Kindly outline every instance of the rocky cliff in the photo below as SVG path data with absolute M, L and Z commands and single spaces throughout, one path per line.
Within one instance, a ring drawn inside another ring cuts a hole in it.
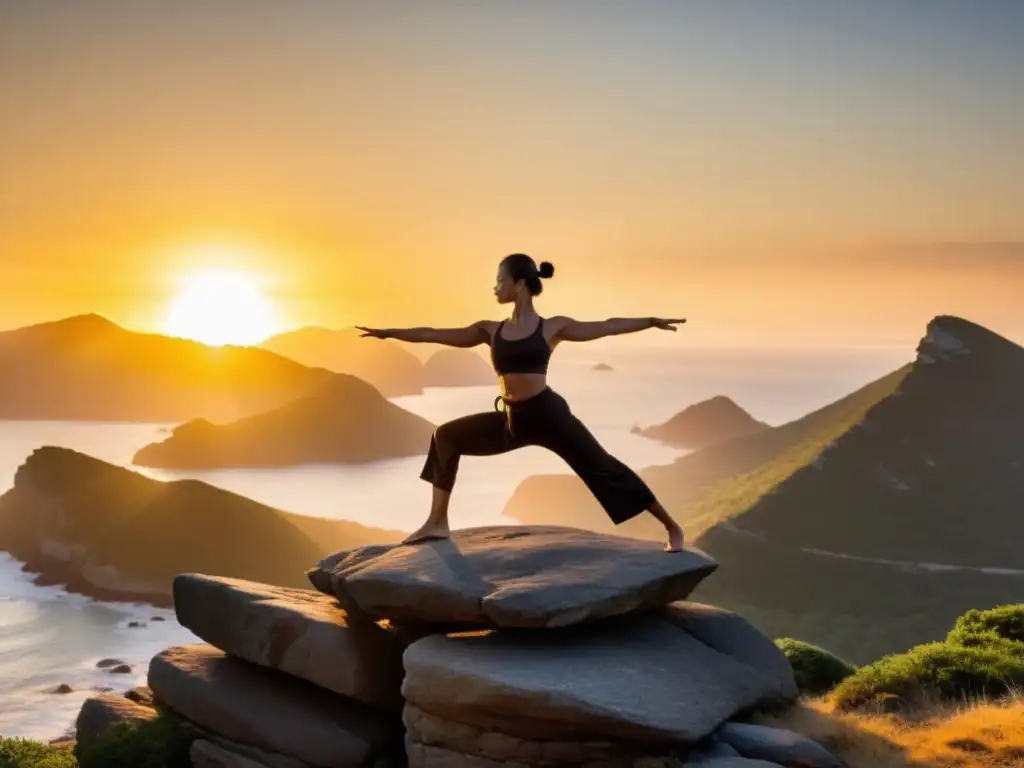
M 0 547 L 19 559 L 45 583 L 60 583 L 75 591 L 105 599 L 122 599 L 168 605 L 175 573 L 197 570 L 291 586 L 305 583 L 302 574 L 310 562 L 337 548 L 375 541 L 395 541 L 400 533 L 288 513 L 192 479 L 165 483 L 64 448 L 46 447 L 36 450 L 17 471 L 13 488 L 0 496 Z

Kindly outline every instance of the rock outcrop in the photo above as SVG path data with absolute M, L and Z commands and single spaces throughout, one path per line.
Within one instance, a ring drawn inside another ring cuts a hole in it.
M 675 598 L 714 570 L 714 562 L 695 550 L 671 555 L 619 537 L 593 537 L 582 531 L 542 528 L 461 530 L 449 544 L 464 555 L 438 554 L 438 543 L 364 549 L 348 563 L 373 564 L 373 589 L 359 595 L 375 609 L 342 608 L 334 597 L 312 590 L 282 589 L 258 583 L 186 573 L 175 578 L 175 609 L 180 622 L 211 644 L 171 647 L 152 659 L 148 681 L 156 705 L 192 728 L 191 760 L 201 768 L 300 768 L 404 763 L 411 768 L 650 768 L 753 756 L 813 757 L 822 768 L 833 768 L 825 752 L 789 734 L 735 723 L 749 713 L 786 707 L 798 696 L 792 667 L 774 644 L 735 613 Z M 514 607 L 493 615 L 513 618 L 514 625 L 453 632 L 438 628 L 455 619 L 493 626 L 493 618 L 481 608 L 474 613 L 463 606 L 497 597 L 506 589 Z M 459 584 L 478 584 L 452 599 L 447 582 L 433 598 L 429 581 L 449 581 L 446 570 L 459 571 Z M 402 624 L 409 615 L 418 619 L 415 634 Z M 409 571 L 421 570 L 421 581 L 409 581 Z M 750 766 L 779 766 L 751 759 Z
M 155 719 L 157 715 L 156 709 L 136 702 L 124 696 L 110 693 L 102 693 L 85 700 L 75 723 L 75 738 L 80 746 L 87 749 L 93 745 L 104 731 L 123 725 L 137 724 Z
M 196 725 L 230 739 L 270 752 L 293 757 L 312 766 L 364 765 L 385 751 L 397 736 L 397 722 L 391 723 L 366 706 L 282 673 L 230 657 L 209 645 L 173 646 L 154 657 L 149 668 L 148 682 L 158 700 Z
M 352 376 L 338 374 L 316 391 L 270 411 L 225 424 L 214 424 L 204 420 L 190 421 L 174 429 L 165 440 L 147 445 L 135 454 L 132 462 L 139 466 L 172 468 L 277 467 L 316 463 L 359 463 L 418 455 L 426 452 L 434 426 L 429 421 L 390 402 L 369 384 Z
M 182 574 L 174 579 L 174 602 L 179 622 L 204 641 L 241 659 L 284 672 L 326 689 L 387 711 L 401 711 L 402 654 L 406 646 L 396 631 L 362 617 L 352 622 L 335 600 L 314 591 L 276 587 L 249 581 L 211 577 L 198 574 Z
M 557 739 L 592 740 L 604 737 L 630 743 L 683 744 L 699 741 L 736 713 L 755 707 L 786 703 L 798 696 L 793 676 L 784 657 L 767 666 L 755 664 L 771 655 L 774 643 L 749 631 L 733 645 L 740 655 L 726 654 L 688 632 L 688 604 L 676 602 L 661 612 L 607 622 L 598 628 L 586 627 L 528 635 L 493 631 L 483 634 L 429 636 L 412 644 L 404 654 L 405 678 L 402 689 L 407 702 L 438 717 L 485 731 L 498 729 L 510 735 L 529 740 Z M 724 613 L 716 619 L 732 624 L 746 625 L 740 618 Z
M 556 526 L 493 526 L 456 531 L 450 539 L 424 542 L 416 545 L 367 546 L 330 555 L 308 572 L 311 583 L 319 590 L 334 596 L 348 609 L 391 620 L 501 627 L 559 627 L 655 607 L 684 598 L 717 567 L 715 561 L 696 550 L 667 554 L 656 543 Z

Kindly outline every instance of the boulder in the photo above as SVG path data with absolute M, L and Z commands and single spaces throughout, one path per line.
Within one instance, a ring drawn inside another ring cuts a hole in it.
M 789 730 L 747 723 L 731 722 L 722 726 L 717 735 L 720 740 L 734 748 L 744 757 L 763 760 L 794 768 L 843 768 L 843 762 L 820 744 L 799 733 Z
M 75 730 L 77 743 L 84 749 L 90 748 L 104 731 L 123 724 L 133 724 L 154 720 L 159 715 L 154 708 L 142 705 L 128 699 L 121 695 L 105 693 L 88 698 L 83 704 L 77 717 Z
M 330 555 L 307 573 L 316 589 L 336 596 L 344 608 L 397 621 L 451 623 L 495 627 L 546 628 L 561 627 L 663 605 L 687 597 L 698 584 L 718 567 L 715 561 L 697 549 L 668 554 L 654 542 L 558 526 L 493 526 L 456 530 L 450 539 L 404 544 L 364 546 Z
M 314 766 L 365 765 L 386 752 L 400 737 L 400 723 L 381 715 L 364 704 L 318 687 L 306 681 L 227 655 L 208 644 L 170 647 L 153 658 L 149 667 L 148 682 L 158 700 L 201 728 L 237 742 L 296 759 Z
M 404 654 L 406 674 L 402 691 L 408 703 L 441 719 L 531 740 L 616 740 L 652 744 L 695 744 L 738 713 L 753 708 L 787 704 L 797 697 L 791 669 L 785 677 L 767 649 L 775 644 L 750 627 L 746 646 L 721 650 L 690 633 L 685 627 L 700 624 L 711 614 L 703 607 L 683 602 L 654 613 L 605 621 L 601 626 L 574 627 L 553 631 L 494 631 L 430 636 L 413 643 Z M 737 616 L 728 618 L 738 626 L 745 621 Z
M 401 657 L 405 644 L 398 634 L 362 617 L 352 621 L 332 598 L 315 591 L 272 586 L 250 581 L 183 573 L 174 579 L 173 589 L 175 609 L 179 622 L 203 640 L 233 656 L 298 677 L 326 689 L 396 714 L 401 711 L 402 703 L 400 689 L 403 673 Z

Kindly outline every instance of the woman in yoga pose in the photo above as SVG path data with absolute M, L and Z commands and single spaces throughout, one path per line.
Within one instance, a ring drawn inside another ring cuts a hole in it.
M 562 341 L 580 342 L 652 328 L 673 331 L 684 319 L 616 318 L 591 323 L 564 317 L 541 318 L 535 310 L 532 298 L 542 292 L 542 281 L 555 273 L 552 264 L 543 261 L 539 266 L 526 254 L 512 254 L 500 261 L 494 293 L 500 304 L 514 304 L 510 319 L 501 322 L 480 321 L 464 328 L 360 329 L 363 336 L 404 341 L 433 343 L 466 348 L 488 343 L 502 394 L 495 399 L 495 410 L 461 417 L 438 426 L 433 435 L 421 477 L 433 485 L 432 507 L 426 523 L 405 539 L 405 543 L 449 537 L 448 506 L 461 455 L 498 455 L 529 444 L 545 447 L 560 456 L 580 477 L 617 526 L 646 510 L 665 526 L 667 537 L 666 551 L 675 552 L 683 548 L 683 532 L 639 476 L 607 452 L 570 409 L 566 401 L 546 384 L 546 371 L 553 348 Z

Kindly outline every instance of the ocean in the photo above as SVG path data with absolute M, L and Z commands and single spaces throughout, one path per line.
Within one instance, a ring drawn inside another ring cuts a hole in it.
M 913 349 L 843 348 L 824 350 L 667 350 L 650 348 L 562 354 L 554 359 L 548 380 L 609 450 L 634 468 L 670 463 L 683 452 L 629 433 L 632 426 L 659 423 L 687 406 L 714 395 L 726 394 L 760 420 L 778 425 L 835 400 L 912 359 Z M 98 689 L 124 690 L 145 683 L 148 658 L 169 645 L 199 640 L 174 622 L 173 612 L 142 605 L 105 603 L 70 594 L 58 587 L 38 587 L 9 555 L 0 553 L 0 735 L 50 740 L 61 736 L 73 723 L 83 700 Z M 134 468 L 156 479 L 195 477 L 285 510 L 400 530 L 417 528 L 429 505 L 430 487 L 417 478 L 424 458 L 420 456 L 353 466 L 316 465 L 274 470 L 165 471 Z M 20 421 L 0 423 L 0 491 L 10 488 L 16 469 L 33 450 L 44 445 L 64 446 L 128 467 L 135 450 L 161 437 L 168 424 Z M 561 459 L 539 448 L 526 448 L 499 457 L 464 457 L 451 505 L 452 527 L 513 523 L 501 513 L 517 484 L 531 474 L 568 472 Z M 436 423 L 475 411 L 492 409 L 494 387 L 428 389 L 423 395 L 395 398 L 391 401 Z M 130 674 L 114 674 L 95 665 L 103 658 L 115 658 L 133 667 Z M 599 359 L 614 367 L 609 373 L 592 370 Z M 63 683 L 73 688 L 70 694 L 52 692 Z

